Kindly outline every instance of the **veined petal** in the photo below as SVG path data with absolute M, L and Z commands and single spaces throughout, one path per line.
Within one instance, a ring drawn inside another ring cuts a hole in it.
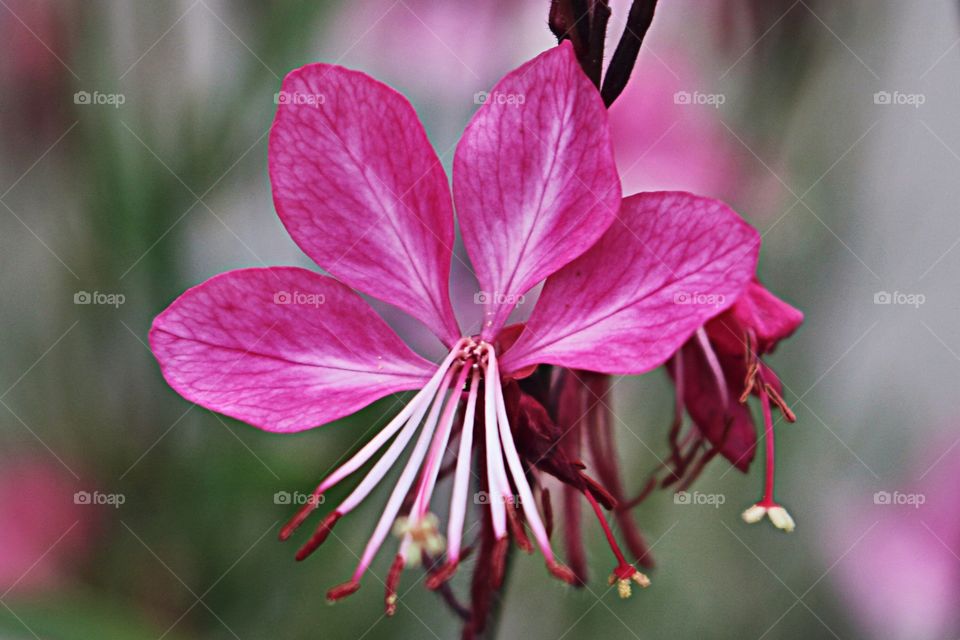
M 279 216 L 295 241 L 317 264 L 349 286 L 401 308 L 425 323 L 450 346 L 460 337 L 449 297 L 449 276 L 454 234 L 450 189 L 442 167 L 410 103 L 396 91 L 362 73 L 331 65 L 315 64 L 292 71 L 284 80 L 269 145 L 269 167 L 275 205 Z
M 780 341 L 788 337 L 802 324 L 804 317 L 802 312 L 776 296 L 754 278 L 733 306 L 723 314 L 711 320 L 706 327 L 713 340 L 717 341 L 720 349 L 737 354 L 744 352 L 744 334 L 750 330 L 758 344 L 753 347 L 760 354 L 771 352 Z
M 222 274 L 186 291 L 155 319 L 150 334 L 150 344 L 168 384 L 189 401 L 273 432 L 293 432 L 315 427 L 349 414 L 390 393 L 423 387 L 436 367 L 410 350 L 364 300 L 346 286 L 333 279 L 300 268 L 241 269 Z
M 522 335 L 502 359 L 504 369 L 515 371 L 534 364 L 544 363 L 614 374 L 640 374 L 659 365 L 675 352 L 699 326 L 731 305 L 750 280 L 755 270 L 759 243 L 758 233 L 722 202 L 682 192 L 641 193 L 623 200 L 618 218 L 593 248 L 549 278 Z
M 588 249 L 602 235 L 616 215 L 621 195 L 608 128 L 606 111 L 597 91 L 581 70 L 569 42 L 564 42 L 509 73 L 495 86 L 466 129 L 455 153 L 453 187 L 463 240 L 488 303 L 482 335 L 486 340 L 497 334 L 518 299 L 534 285 Z

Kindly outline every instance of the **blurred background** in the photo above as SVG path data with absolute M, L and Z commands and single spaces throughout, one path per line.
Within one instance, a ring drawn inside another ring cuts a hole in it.
M 267 174 L 266 140 L 281 79 L 290 69 L 318 60 L 361 69 L 397 88 L 413 102 L 448 169 L 457 139 L 484 92 L 505 72 L 556 42 L 546 29 L 547 2 L 379 0 L 340 2 L 0 0 L 0 593 L 0 638 L 456 638 L 460 623 L 408 572 L 397 617 L 383 618 L 381 587 L 374 583 L 331 608 L 324 591 L 347 578 L 357 558 L 332 542 L 302 565 L 275 536 L 294 504 L 392 408 L 388 400 L 336 425 L 297 435 L 274 436 L 194 407 L 168 389 L 145 342 L 151 319 L 185 289 L 229 268 L 270 265 L 312 266 L 284 231 L 273 210 Z M 723 498 L 721 505 L 676 504 L 669 493 L 654 494 L 636 513 L 658 560 L 651 588 L 623 602 L 605 584 L 612 563 L 595 523 L 588 531 L 592 581 L 577 591 L 550 579 L 536 558 L 518 557 L 507 585 L 500 638 L 954 638 L 960 635 L 960 432 L 956 412 L 960 373 L 960 120 L 960 19 L 955 1 L 674 0 L 661 3 L 631 82 L 610 113 L 625 192 L 676 187 L 727 200 L 764 234 L 760 274 L 769 288 L 807 313 L 805 326 L 772 357 L 799 421 L 778 427 L 779 495 L 799 524 L 793 535 L 742 523 L 738 514 L 760 494 L 762 464 L 745 477 L 718 458 L 693 488 Z M 665 450 L 672 398 L 664 371 L 617 383 L 614 409 L 627 427 L 617 436 L 628 487 L 638 489 Z M 375 496 L 337 531 L 361 545 L 383 502 Z M 420 331 L 380 308 L 425 354 L 434 349 Z M 609 41 L 619 37 L 628 3 L 614 2 Z M 472 311 L 468 283 L 456 302 L 462 316 Z

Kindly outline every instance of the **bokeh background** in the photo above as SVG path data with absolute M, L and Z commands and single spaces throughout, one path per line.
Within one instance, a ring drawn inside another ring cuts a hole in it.
M 152 318 L 187 287 L 228 269 L 266 265 L 309 265 L 273 213 L 266 167 L 266 140 L 282 75 L 305 62 L 326 61 L 364 70 L 410 97 L 446 165 L 481 92 L 521 61 L 550 46 L 546 2 L 282 1 L 0 0 L 0 591 L 0 638 L 119 639 L 457 637 L 459 625 L 435 596 L 406 574 L 399 614 L 386 620 L 378 582 L 331 608 L 324 590 L 347 577 L 378 512 L 379 494 L 337 528 L 345 544 L 330 542 L 305 564 L 293 563 L 294 548 L 276 542 L 277 527 L 295 508 L 276 496 L 308 490 L 396 406 L 388 399 L 339 424 L 297 435 L 276 436 L 190 406 L 165 385 L 144 341 Z M 771 289 L 806 312 L 806 324 L 769 360 L 782 374 L 799 421 L 776 427 L 781 460 L 778 493 L 799 523 L 793 535 L 742 523 L 738 513 L 760 495 L 761 465 L 745 477 L 717 459 L 694 488 L 724 498 L 721 506 L 675 504 L 669 493 L 656 494 L 637 510 L 658 562 L 651 588 L 621 602 L 604 582 L 612 564 L 597 527 L 589 531 L 592 579 L 587 589 L 571 590 L 549 578 L 536 558 L 516 559 L 498 631 L 503 638 L 954 638 L 960 635 L 960 432 L 956 413 L 960 376 L 960 27 L 955 1 L 673 0 L 661 3 L 629 89 L 610 110 L 625 192 L 680 187 L 727 200 L 764 234 L 761 275 Z M 672 393 L 663 371 L 616 384 L 619 452 L 629 486 L 637 488 L 665 451 Z M 380 308 L 425 354 L 434 349 L 419 330 Z M 469 274 L 460 274 L 459 314 L 471 314 Z M 615 1 L 610 40 L 618 37 L 627 7 Z

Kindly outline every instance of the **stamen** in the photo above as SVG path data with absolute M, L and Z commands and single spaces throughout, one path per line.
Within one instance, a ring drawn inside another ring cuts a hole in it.
M 546 559 L 548 568 L 553 575 L 570 584 L 577 584 L 576 576 L 566 567 L 556 561 L 546 531 L 536 507 L 536 502 L 524 472 L 523 466 L 516 448 L 510 428 L 503 396 L 496 356 L 493 349 L 488 349 L 489 356 L 488 373 L 488 380 L 492 377 L 494 384 L 496 407 L 496 420 L 504 453 L 514 482 L 518 490 L 524 514 L 532 532 Z
M 504 466 L 497 426 L 497 402 L 496 397 L 499 384 L 495 354 L 493 348 L 483 344 L 484 352 L 488 357 L 484 365 L 485 395 L 484 413 L 485 423 L 485 439 L 488 497 L 494 535 L 498 540 L 506 536 L 506 518 L 504 498 L 511 493 Z
M 509 540 L 505 537 L 499 537 L 496 541 L 493 548 L 491 562 L 492 566 L 491 575 L 491 584 L 496 590 L 501 586 L 505 572 L 506 555 L 509 547 Z
M 404 469 L 390 497 L 381 517 L 354 573 L 353 580 L 358 581 L 369 566 L 390 529 L 397 515 L 422 463 L 437 424 L 441 408 L 455 369 L 451 369 L 445 376 L 432 406 L 426 422 Z M 459 389 L 453 393 L 459 394 Z
M 766 515 L 777 528 L 787 532 L 792 532 L 795 528 L 795 523 L 786 509 L 777 503 L 774 498 L 775 476 L 775 462 L 774 431 L 770 405 L 770 399 L 767 394 L 767 384 L 763 383 L 757 386 L 761 404 L 765 428 L 766 450 L 766 463 L 764 493 L 761 500 L 743 512 L 742 517 L 745 522 L 750 523 L 758 522 Z
M 392 616 L 396 613 L 398 597 L 397 590 L 400 580 L 401 574 L 405 564 L 405 558 L 398 554 L 391 565 L 387 577 L 385 585 L 385 615 Z
M 618 545 L 618 544 L 611 529 L 604 516 L 599 504 L 593 496 L 588 492 L 584 492 L 584 495 L 591 506 L 602 529 L 609 545 L 618 563 L 618 567 L 630 566 Z
M 553 527 L 553 509 L 549 491 L 545 488 L 542 488 L 541 493 L 541 505 L 543 510 L 545 527 L 548 538 L 552 537 Z
M 774 431 L 769 400 L 764 385 L 758 386 L 760 398 L 765 431 L 766 451 L 765 486 L 763 500 L 763 504 L 774 504 L 775 459 L 775 454 Z
M 315 551 L 326 539 L 332 531 L 333 527 L 342 515 L 336 510 L 326 515 L 307 543 L 302 546 L 295 555 L 297 561 L 302 561 Z
M 329 602 L 334 602 L 344 598 L 356 592 L 360 587 L 359 581 L 351 580 L 336 586 L 329 589 L 326 596 Z
M 281 530 L 279 536 L 281 541 L 287 540 L 293 533 L 320 504 L 319 496 L 356 471 L 384 446 L 389 439 L 393 436 L 422 405 L 428 404 L 435 394 L 438 386 L 453 362 L 467 343 L 467 339 L 462 339 L 454 347 L 425 386 L 381 431 L 346 462 L 333 472 L 318 485 L 307 502 Z
M 436 433 L 423 470 L 417 496 L 411 510 L 411 518 L 419 520 L 427 511 L 429 507 L 429 502 L 436 484 L 441 462 L 446 451 L 456 414 L 456 410 L 460 401 L 460 396 L 470 368 L 463 366 L 456 380 L 451 388 L 452 392 L 445 406 L 440 422 L 440 427 Z
M 469 486 L 469 477 L 472 460 L 472 444 L 474 432 L 474 422 L 480 376 L 478 368 L 473 366 L 470 388 L 461 431 L 457 463 L 452 494 L 448 527 L 448 540 L 447 563 L 455 566 L 459 559 Z
M 529 553 L 533 553 L 533 547 L 525 532 L 523 524 L 518 514 L 519 509 L 516 504 L 511 501 L 507 503 L 506 508 L 507 517 L 509 528 L 515 543 L 524 552 Z
M 712 373 L 725 409 L 727 408 L 729 394 L 727 385 L 723 371 L 718 358 L 702 325 L 696 332 L 697 339 L 705 358 Z

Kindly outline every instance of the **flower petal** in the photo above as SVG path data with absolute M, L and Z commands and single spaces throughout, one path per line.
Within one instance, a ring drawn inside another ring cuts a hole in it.
M 284 80 L 269 145 L 270 174 L 276 210 L 293 239 L 318 265 L 350 286 L 402 309 L 426 323 L 448 345 L 456 341 L 460 334 L 449 298 L 449 272 L 454 239 L 452 205 L 447 177 L 410 103 L 396 91 L 362 73 L 331 65 L 315 64 L 292 71 Z
M 744 341 L 747 330 L 753 333 L 758 343 L 754 347 L 760 355 L 770 352 L 777 346 L 778 342 L 788 337 L 802 324 L 804 317 L 803 313 L 776 296 L 754 278 L 733 306 L 723 314 L 711 320 L 706 327 L 712 339 L 718 341 L 718 348 L 734 353 L 742 353 L 745 346 Z
M 518 299 L 534 285 L 588 249 L 602 235 L 616 215 L 621 195 L 608 128 L 606 111 L 598 93 L 582 71 L 568 41 L 513 70 L 496 85 L 469 124 L 457 148 L 454 161 L 454 195 L 464 242 L 482 290 L 487 294 L 487 311 L 482 336 L 487 339 L 497 334 Z
M 749 406 L 739 401 L 739 392 L 735 391 L 742 388 L 747 371 L 742 353 L 734 356 L 720 355 L 726 386 L 720 388 L 702 349 L 695 339 L 690 339 L 677 353 L 676 357 L 683 359 L 681 370 L 683 377 L 682 384 L 684 405 L 692 421 L 707 441 L 738 469 L 746 473 L 755 455 L 756 441 L 756 429 Z M 671 366 L 668 362 L 668 373 L 676 380 L 677 367 Z
M 623 200 L 618 219 L 592 249 L 548 279 L 524 332 L 502 359 L 502 366 L 512 372 L 540 362 L 613 374 L 640 374 L 660 365 L 705 321 L 731 305 L 750 280 L 755 269 L 760 236 L 724 203 L 683 192 L 655 192 L 634 195 Z
M 222 274 L 186 291 L 155 319 L 150 334 L 151 346 L 167 382 L 187 400 L 269 431 L 294 432 L 318 426 L 349 414 L 390 393 L 422 387 L 436 368 L 411 351 L 359 295 L 335 280 L 300 268 L 241 269 Z

